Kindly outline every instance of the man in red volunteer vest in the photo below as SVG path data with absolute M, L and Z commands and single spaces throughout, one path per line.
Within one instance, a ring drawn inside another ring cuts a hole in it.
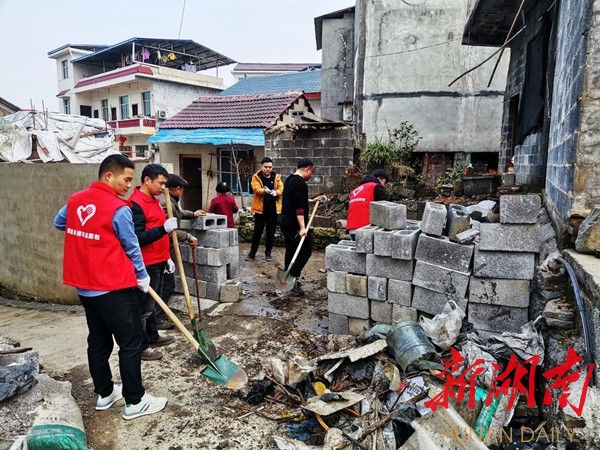
M 346 228 L 353 240 L 355 240 L 355 230 L 370 224 L 370 203 L 374 201 L 389 200 L 384 186 L 389 182 L 389 177 L 383 169 L 376 169 L 371 174 L 362 178 L 359 186 L 350 193 L 349 198 L 349 204 L 347 222 Z
M 135 233 L 139 241 L 145 266 L 150 278 L 150 285 L 158 294 L 162 296 L 163 275 L 165 270 L 172 274 L 176 268 L 170 257 L 170 246 L 169 233 L 178 228 L 176 218 L 167 219 L 158 197 L 165 189 L 168 173 L 165 168 L 157 164 L 147 164 L 141 173 L 141 186 L 135 188 L 130 198 Z M 140 298 L 141 319 L 144 332 L 142 360 L 156 360 L 162 358 L 162 353 L 154 348 L 174 343 L 173 336 L 161 336 L 158 331 L 155 302 L 149 294 L 142 294 Z
M 123 411 L 123 419 L 130 419 L 162 411 L 168 400 L 163 397 L 155 397 L 145 392 L 141 377 L 141 357 L 143 333 L 141 325 L 138 295 L 139 290 L 147 292 L 151 280 L 144 266 L 128 202 L 120 198 L 127 193 L 133 179 L 135 166 L 131 161 L 121 154 L 113 154 L 104 159 L 100 165 L 98 181 L 92 183 L 89 188 L 71 195 L 66 205 L 59 211 L 54 220 L 55 228 L 65 232 L 63 268 L 63 283 L 76 288 L 85 311 L 88 328 L 88 365 L 97 395 L 96 410 L 105 410 L 124 397 L 126 404 Z M 113 337 L 119 347 L 119 363 L 122 386 L 113 382 L 109 359 L 113 349 Z

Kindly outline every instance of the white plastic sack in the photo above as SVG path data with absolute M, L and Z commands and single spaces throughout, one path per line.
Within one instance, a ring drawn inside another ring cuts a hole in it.
M 420 323 L 427 337 L 436 345 L 442 349 L 447 350 L 456 342 L 462 325 L 462 320 L 465 316 L 465 312 L 453 301 L 449 301 L 444 307 L 441 313 L 437 314 L 432 320 L 421 316 Z

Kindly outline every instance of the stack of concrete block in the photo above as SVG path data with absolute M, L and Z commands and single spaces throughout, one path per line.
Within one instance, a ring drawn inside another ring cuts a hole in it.
M 517 331 L 528 321 L 528 312 L 530 296 L 530 285 L 534 275 L 536 256 L 540 249 L 540 229 L 536 222 L 541 205 L 540 197 L 536 195 L 505 195 L 500 198 L 500 223 L 481 223 L 480 228 L 480 241 L 475 246 L 473 272 L 470 282 L 468 320 L 479 330 L 488 332 Z
M 180 244 L 180 247 L 188 289 L 191 295 L 196 295 L 192 250 L 195 254 L 199 282 L 198 297 L 224 302 L 231 302 L 238 301 L 241 297 L 241 283 L 239 279 L 239 257 L 238 230 L 234 228 L 227 228 L 226 215 L 208 214 L 197 218 L 193 222 L 187 221 L 181 221 L 180 228 L 186 230 L 198 239 L 198 244 L 194 250 L 186 243 Z M 176 274 L 176 292 L 183 293 L 183 288 L 180 277 Z
M 467 314 L 468 319 L 478 331 L 485 333 L 519 330 L 528 320 L 528 310 L 530 303 L 530 287 L 541 243 L 552 239 L 540 231 L 540 197 L 533 195 L 501 196 L 500 205 L 500 223 L 481 223 L 478 230 L 471 228 L 468 211 L 463 206 L 426 203 L 422 222 L 407 221 L 402 209 L 389 202 L 371 202 L 370 225 L 356 230 L 356 242 L 347 241 L 326 247 L 326 260 L 328 274 L 330 333 L 358 334 L 374 323 L 394 323 L 440 313 L 449 300 L 455 301 Z

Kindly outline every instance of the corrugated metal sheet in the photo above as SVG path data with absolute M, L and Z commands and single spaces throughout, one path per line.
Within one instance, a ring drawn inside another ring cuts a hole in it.
M 220 145 L 241 144 L 255 146 L 265 146 L 264 128 L 203 128 L 201 129 L 161 129 L 146 141 L 148 144 L 171 143 L 201 144 L 210 145 Z

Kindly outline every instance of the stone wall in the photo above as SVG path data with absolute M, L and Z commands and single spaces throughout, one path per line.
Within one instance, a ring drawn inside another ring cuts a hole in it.
M 514 166 L 515 182 L 524 185 L 544 186 L 546 171 L 546 147 L 543 134 L 538 134 L 532 134 L 526 137 L 523 144 L 515 147 L 513 160 Z
M 352 137 L 352 128 L 344 126 L 309 126 L 299 129 L 286 129 L 282 131 L 266 131 L 265 155 L 272 158 L 275 166 L 284 177 L 296 171 L 297 162 L 302 158 L 310 158 L 315 165 L 315 171 L 313 176 L 308 182 L 310 195 L 314 195 L 322 193 L 341 193 L 346 192 L 344 177 L 347 168 L 353 165 L 354 143 Z

